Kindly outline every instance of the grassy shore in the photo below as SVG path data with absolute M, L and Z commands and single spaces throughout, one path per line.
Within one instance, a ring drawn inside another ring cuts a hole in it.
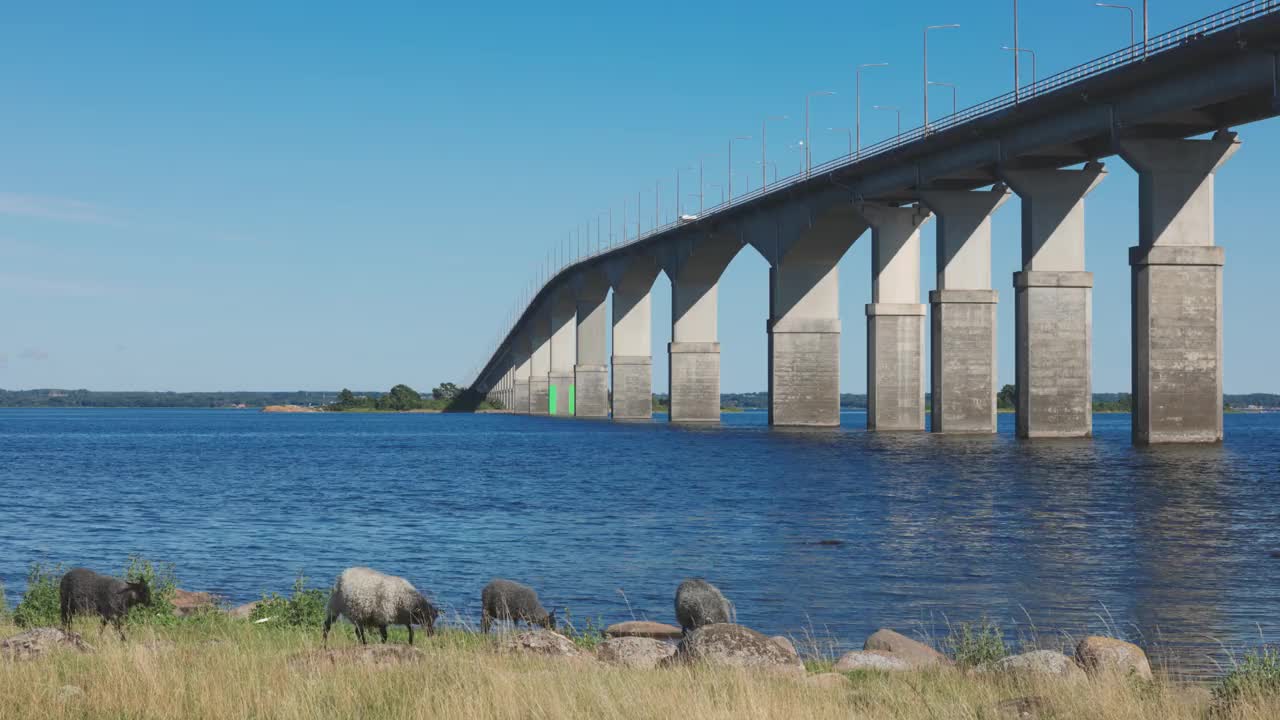
M 416 662 L 382 666 L 314 660 L 320 644 L 319 632 L 272 628 L 215 615 L 166 627 L 133 627 L 126 643 L 109 633 L 99 636 L 94 622 L 86 620 L 76 626 L 97 649 L 91 654 L 64 652 L 20 664 L 0 661 L 0 716 L 7 718 L 442 718 L 563 718 L 568 720 L 606 718 L 789 718 L 894 718 L 900 720 L 1017 717 L 1017 700 L 1030 697 L 1039 714 L 1028 717 L 1168 720 L 1182 718 L 1272 718 L 1280 716 L 1280 699 L 1273 697 L 1239 702 L 1222 711 L 1213 711 L 1213 698 L 1205 688 L 1161 682 L 1145 683 L 1122 677 L 1073 682 L 996 676 L 974 676 L 955 670 L 912 673 L 857 673 L 839 687 L 822 687 L 800 678 L 704 668 L 626 670 L 586 661 L 501 655 L 494 651 L 491 639 L 462 631 L 445 631 L 417 645 L 426 652 Z M 351 647 L 356 641 L 345 624 L 331 641 L 330 648 Z M 0 623 L 0 638 L 20 630 Z M 391 640 L 404 643 L 403 630 Z

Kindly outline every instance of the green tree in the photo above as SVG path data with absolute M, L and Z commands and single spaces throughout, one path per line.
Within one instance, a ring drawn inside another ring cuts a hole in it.
M 997 404 L 998 408 L 1007 409 L 1014 409 L 1016 406 L 1016 386 L 1011 384 L 1005 384 L 997 395 Z
M 381 400 L 385 401 L 385 408 L 398 411 L 410 410 L 420 408 L 422 401 L 421 395 L 407 385 L 397 384 Z
M 356 399 L 353 393 L 349 389 L 345 388 L 339 393 L 337 400 L 337 404 L 344 407 L 349 407 L 356 404 Z
M 432 395 L 433 399 L 438 400 L 450 401 L 455 399 L 459 395 L 461 391 L 456 384 L 450 382 L 446 382 L 432 389 Z

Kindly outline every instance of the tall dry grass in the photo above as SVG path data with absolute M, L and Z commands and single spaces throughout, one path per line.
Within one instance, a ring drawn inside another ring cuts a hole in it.
M 705 668 L 634 671 L 583 662 L 498 655 L 486 638 L 458 631 L 445 632 L 417 645 L 425 651 L 421 661 L 395 667 L 297 662 L 319 648 L 319 633 L 268 629 L 248 623 L 213 619 L 169 628 L 134 628 L 126 643 L 108 633 L 98 637 L 95 624 L 86 621 L 77 627 L 98 650 L 92 654 L 61 653 L 26 663 L 0 662 L 0 718 L 215 718 L 458 718 L 464 720 L 545 718 L 595 720 L 601 718 L 708 719 L 779 718 L 937 720 L 1018 717 L 1001 702 L 1034 696 L 1040 718 L 1157 719 L 1208 718 L 1213 701 L 1207 690 L 1189 686 L 1115 678 L 1077 683 L 967 675 L 957 671 L 896 674 L 859 673 L 841 688 L 818 687 L 801 679 Z M 1213 716 L 1245 719 L 1280 718 L 1280 701 L 1273 699 L 1241 704 Z M 348 646 L 355 643 L 348 628 L 330 646 Z M 11 625 L 0 625 L 0 638 L 19 632 Z

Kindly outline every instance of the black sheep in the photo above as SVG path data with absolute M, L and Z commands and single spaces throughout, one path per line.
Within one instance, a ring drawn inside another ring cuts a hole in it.
M 72 619 L 75 614 L 96 614 L 102 618 L 101 632 L 110 621 L 114 625 L 124 641 L 123 621 L 130 609 L 137 605 L 151 605 L 150 590 L 145 582 L 126 582 L 116 578 L 102 575 L 86 568 L 75 568 L 65 574 L 60 581 L 60 605 L 62 626 L 69 633 Z

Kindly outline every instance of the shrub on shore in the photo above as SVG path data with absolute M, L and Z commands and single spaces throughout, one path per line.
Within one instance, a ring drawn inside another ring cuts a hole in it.
M 1257 700 L 1280 697 L 1280 648 L 1265 647 L 1259 650 L 1246 653 L 1242 661 L 1230 670 L 1214 690 L 1214 697 L 1217 704 L 1224 707 L 1238 704 L 1242 701 Z
M 261 600 L 251 613 L 250 619 L 254 621 L 269 621 L 268 624 L 278 627 L 307 628 L 320 629 L 324 624 L 329 591 L 306 586 L 307 579 L 300 570 L 295 579 L 291 595 L 286 597 L 273 592 L 263 595 Z
M 1010 652 L 1004 641 L 1004 636 L 1000 627 L 984 617 L 981 621 L 975 623 L 965 622 L 950 627 L 949 633 L 943 644 L 943 649 L 959 666 L 968 668 L 996 662 L 1008 656 Z
M 63 571 L 61 565 L 49 565 L 39 562 L 32 562 L 28 569 L 26 590 L 14 611 L 14 622 L 21 628 L 31 628 L 49 626 L 56 626 L 60 624 L 59 584 Z

